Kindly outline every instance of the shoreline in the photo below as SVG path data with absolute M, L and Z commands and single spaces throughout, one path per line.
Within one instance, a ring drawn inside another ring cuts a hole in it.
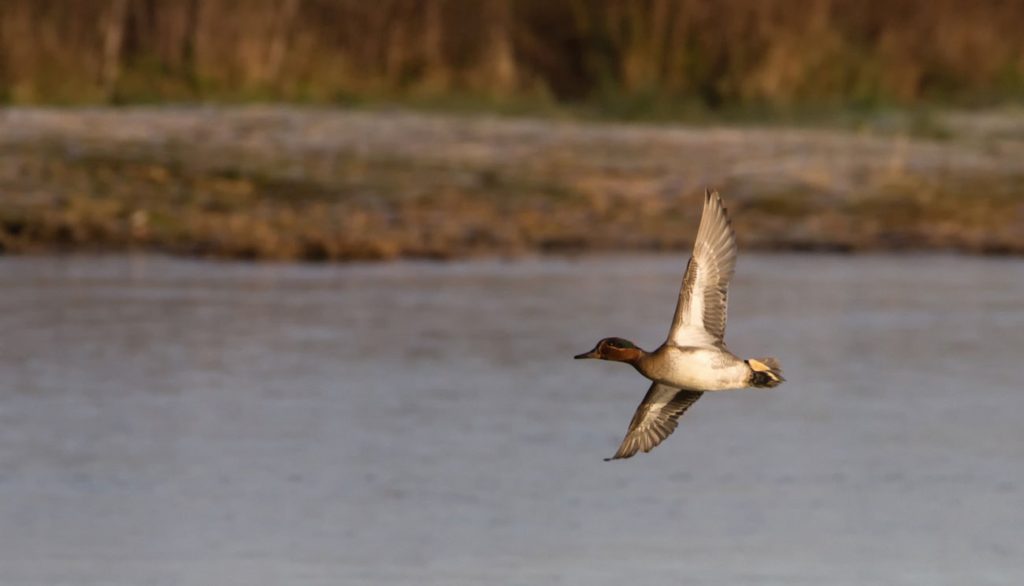
M 7 254 L 72 251 L 147 252 L 214 258 L 326 261 L 469 258 L 529 254 L 689 250 L 705 184 L 722 191 L 744 250 L 811 252 L 952 252 L 1024 255 L 1024 122 L 1017 118 L 993 124 L 991 115 L 950 115 L 951 137 L 940 140 L 822 129 L 661 126 L 532 119 L 281 107 L 176 107 L 119 108 L 7 108 L 0 112 L 0 252 Z

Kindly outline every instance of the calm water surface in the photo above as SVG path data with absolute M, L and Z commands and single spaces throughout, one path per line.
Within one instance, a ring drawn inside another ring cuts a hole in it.
M 570 359 L 605 335 L 621 335 L 651 349 L 665 337 L 685 259 L 674 256 L 343 266 L 256 265 L 185 261 L 154 257 L 0 259 L 0 584 L 772 584 L 1024 584 L 1024 263 L 1016 259 L 742 255 L 734 284 L 727 341 L 737 354 L 780 356 L 790 382 L 777 389 L 708 395 L 689 412 L 673 437 L 651 454 L 612 464 L 601 460 L 613 453 L 647 384 L 627 366 Z

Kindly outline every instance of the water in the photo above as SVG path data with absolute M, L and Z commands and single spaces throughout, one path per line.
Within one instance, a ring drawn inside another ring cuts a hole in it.
M 1024 264 L 1021 260 L 938 257 L 742 256 L 733 289 L 727 340 L 737 354 L 780 356 L 790 382 L 777 389 L 706 395 L 686 416 L 675 434 L 651 454 L 607 464 L 648 384 L 625 365 L 570 360 L 605 335 L 621 335 L 651 349 L 666 335 L 683 266 L 681 255 L 428 264 L 312 266 L 193 262 L 156 257 L 0 258 L 0 555 L 0 582 L 10 584 L 624 584 L 1020 584 L 1024 579 L 1024 399 L 1020 370 L 1024 340 Z

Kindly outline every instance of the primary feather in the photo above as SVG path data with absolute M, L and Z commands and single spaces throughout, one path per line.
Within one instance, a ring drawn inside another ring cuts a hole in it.
M 632 418 L 627 433 L 615 455 L 605 460 L 628 458 L 640 451 L 648 452 L 658 445 L 675 430 L 679 418 L 704 392 L 698 391 L 683 390 L 655 382 L 651 386 Z
M 727 315 L 727 289 L 735 268 L 737 252 L 734 233 L 719 194 L 706 191 L 703 211 L 691 258 L 688 263 L 667 342 L 677 346 L 700 346 L 723 347 Z

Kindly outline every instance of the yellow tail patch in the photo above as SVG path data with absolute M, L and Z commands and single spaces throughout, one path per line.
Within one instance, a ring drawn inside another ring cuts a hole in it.
M 774 372 L 772 367 L 762 361 L 755 359 L 748 359 L 747 361 L 752 370 L 764 373 L 770 377 L 774 381 L 781 382 L 780 377 Z
M 764 363 L 756 359 L 748 359 L 748 362 L 752 369 L 759 372 L 770 372 L 771 368 Z

